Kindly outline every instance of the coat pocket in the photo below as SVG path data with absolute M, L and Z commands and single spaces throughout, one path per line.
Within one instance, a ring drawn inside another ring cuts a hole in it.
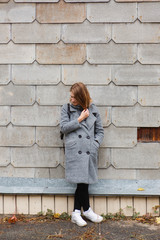
M 76 141 L 69 141 L 65 143 L 65 147 L 69 149 L 72 148 L 77 144 Z
M 93 143 L 94 146 L 99 149 L 99 143 L 94 140 Z
M 76 141 L 68 141 L 67 143 L 66 141 L 65 148 L 65 156 L 67 161 L 69 161 L 75 159 L 75 155 L 77 151 L 77 145 Z
M 97 159 L 98 155 L 99 145 L 95 140 L 92 142 L 91 149 L 91 151 L 92 157 Z

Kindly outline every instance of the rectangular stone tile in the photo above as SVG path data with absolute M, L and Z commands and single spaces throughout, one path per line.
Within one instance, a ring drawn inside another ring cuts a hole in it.
M 56 86 L 38 86 L 37 89 L 37 102 L 41 105 L 62 105 L 67 102 L 69 102 L 70 96 L 70 88 L 69 86 L 65 86 L 61 83 Z
M 140 23 L 137 19 L 137 21 L 133 23 L 121 24 L 113 24 L 112 29 L 112 39 L 117 43 L 160 43 L 160 25 L 158 24 L 144 24 Z
M 107 200 L 108 213 L 110 213 L 114 214 L 119 212 L 120 208 L 120 201 L 119 197 L 108 197 Z
M 133 22 L 136 20 L 137 16 L 136 3 L 132 3 L 128 4 L 128 3 L 119 4 L 117 3 L 113 0 L 109 1 L 111 2 L 105 3 L 95 3 L 97 4 L 92 3 L 88 4 L 87 7 L 87 17 L 90 22 Z
M 7 166 L 10 162 L 10 148 L 8 147 L 0 147 L 0 166 L 3 167 Z
M 154 197 L 150 198 L 152 197 L 147 197 L 147 213 L 151 213 L 152 216 L 159 216 L 159 209 L 157 209 L 157 213 L 155 212 L 154 207 L 159 205 L 159 197 Z
M 33 126 L 57 126 L 59 122 L 60 116 L 60 107 L 50 106 L 43 106 L 45 107 L 40 106 L 37 104 L 36 104 L 32 106 L 26 106 L 12 107 L 11 110 L 11 120 L 14 125 Z
M 10 121 L 10 107 L 8 106 L 0 106 L 0 125 L 8 125 L 8 124 Z
M 87 59 L 89 63 L 94 64 L 119 64 L 117 63 L 124 64 L 133 64 L 137 59 L 137 45 L 135 44 L 116 44 L 112 42 L 111 42 L 107 44 L 93 44 L 87 45 Z
M 83 83 L 89 85 L 106 85 L 110 83 L 111 79 L 111 66 L 109 65 L 91 65 L 87 62 L 86 62 L 82 65 L 63 65 L 62 68 L 62 82 L 66 85 L 71 85 L 75 83 L 76 82 L 81 82 L 83 78 Z
M 114 65 L 113 68 L 113 80 L 116 85 L 160 85 L 160 69 L 159 65 L 143 65 L 138 62 L 133 65 Z
M 33 86 L 17 86 L 11 83 L 10 83 L 6 86 L 0 86 L 0 105 L 32 105 L 35 100 L 35 87 Z
M 16 127 L 11 125 L 13 124 L 10 124 L 6 127 L 0 127 L 0 146 L 31 146 L 34 144 L 35 140 L 35 128 L 33 127 Z
M 41 206 L 42 208 L 41 203 L 41 195 L 30 195 L 29 198 L 29 214 L 38 214 L 36 213 L 41 212 Z
M 133 107 L 113 107 L 112 110 L 112 122 L 115 126 L 122 127 L 126 126 L 127 127 L 158 127 L 160 124 L 160 108 L 156 107 L 143 107 L 138 104 Z
M 138 102 L 143 106 L 160 106 L 160 86 L 138 86 Z
M 101 197 L 103 196 L 95 196 L 94 199 L 94 207 L 95 205 L 94 210 L 95 212 L 100 215 L 102 214 L 106 214 L 107 212 L 107 201 L 105 196 Z
M 55 213 L 59 213 L 60 214 L 64 212 L 67 212 L 67 196 L 56 195 L 55 198 Z
M 102 145 L 102 147 L 109 147 L 130 148 L 135 146 L 137 142 L 137 128 L 117 128 L 113 125 L 108 126 L 110 127 L 104 129 L 104 139 Z
M 39 21 L 41 23 L 71 23 L 82 22 L 85 20 L 86 16 L 86 8 L 85 4 L 81 3 L 71 4 L 70 3 L 66 3 L 62 0 L 60 0 L 58 3 L 54 4 L 37 4 L 37 21 Z
M 49 168 L 35 168 L 34 178 L 45 178 L 49 179 L 50 173 L 50 172 Z
M 139 216 L 142 216 L 146 214 L 146 198 L 144 197 L 134 197 L 134 212 L 139 213 Z
M 52 211 L 54 214 L 54 196 L 46 195 L 42 195 L 42 213 L 43 211 L 45 215 L 47 211 L 47 209 L 53 210 Z
M 58 84 L 60 81 L 60 66 L 56 65 L 40 65 L 36 62 L 32 63 L 34 64 L 22 65 L 13 65 L 12 68 L 12 80 L 15 84 L 32 85 L 43 85 L 43 84 L 47 85 L 54 84 Z
M 17 4 L 13 1 L 15 0 L 10 0 L 8 3 L 4 3 L 0 4 L 0 23 L 12 23 L 21 22 L 19 23 L 26 22 L 30 22 L 34 21 L 35 17 L 35 4 L 31 3 L 33 4 L 21 3 Z
M 68 196 L 67 200 L 68 204 L 67 202 L 68 214 L 71 215 L 72 214 L 74 206 L 74 196 Z
M 60 165 L 59 165 L 55 168 L 50 168 L 50 178 L 53 179 L 51 178 L 60 179 L 65 178 L 65 171 L 64 167 L 63 167 Z
M 139 63 L 146 64 L 160 64 L 160 44 L 139 44 L 138 47 L 138 60 L 141 62 Z
M 12 38 L 15 43 L 57 43 L 60 39 L 60 27 L 62 27 L 58 24 L 41 24 L 36 21 L 35 21 L 31 24 L 13 24 L 12 27 Z
M 103 126 L 104 127 L 109 126 L 111 123 L 111 118 L 112 114 L 111 111 L 111 107 L 98 107 L 98 108 L 101 118 Z
M 8 65 L 0 65 L 0 84 L 8 84 L 8 83 L 10 79 L 10 66 Z
M 16 209 L 16 199 L 15 195 L 10 195 L 12 196 L 8 195 L 4 195 L 4 214 L 15 214 L 16 212 L 15 213 Z
M 100 148 L 99 151 L 98 164 L 98 168 L 101 169 L 108 168 L 111 163 L 111 153 L 110 148 Z
M 14 177 L 16 176 L 18 178 L 34 178 L 35 169 L 33 168 L 18 168 L 20 167 L 14 168 L 10 163 L 8 166 L 4 167 L 0 167 L 1 177 Z
M 126 169 L 130 168 L 131 169 L 158 169 L 160 165 L 160 144 L 158 143 L 146 143 L 148 144 L 142 143 L 138 143 L 134 148 L 130 149 L 124 148 L 124 149 L 116 148 L 111 150 L 111 156 L 113 164 L 115 168 L 122 168 Z
M 111 25 L 109 24 L 93 24 L 87 21 L 86 21 L 81 24 L 66 24 L 62 25 L 62 40 L 66 43 L 106 43 L 110 41 L 111 37 Z
M 120 200 L 121 204 L 121 208 L 125 216 L 132 216 L 133 214 L 133 204 L 132 197 L 121 197 Z
M 65 44 L 62 42 L 61 42 L 57 44 L 37 44 L 37 55 L 36 60 L 41 64 L 82 64 L 85 62 L 86 58 L 86 45 L 84 44 Z
M 35 145 L 31 147 L 27 147 L 23 148 L 24 147 L 19 148 L 15 148 L 17 147 L 11 149 L 11 162 L 14 167 L 35 167 L 44 168 L 55 167 L 59 164 L 60 154 L 60 149 L 58 148 L 42 148 L 38 147 L 35 143 Z
M 0 64 L 15 64 L 32 63 L 35 59 L 35 45 L 33 44 L 15 44 L 12 42 L 7 43 L 9 44 L 4 44 L 0 45 Z
M 29 203 L 28 202 L 28 196 L 17 196 L 17 214 L 28 214 L 29 213 L 28 208 Z
M 143 179 L 141 180 L 145 179 L 148 180 L 146 179 L 155 180 L 157 179 L 158 181 L 160 174 L 160 168 L 158 169 L 139 169 L 141 170 L 137 169 L 136 173 L 137 171 L 137 178 L 138 180 L 141 179 L 139 180 Z
M 127 169 L 127 172 L 126 169 L 116 169 L 112 166 L 108 167 L 110 168 L 104 169 L 99 169 L 98 172 L 99 179 L 124 179 L 129 180 L 127 179 L 133 180 L 131 179 L 136 179 L 136 170 L 132 169 L 131 171 L 131 169 Z
M 0 24 L 0 43 L 7 43 L 10 39 L 10 25 L 8 24 Z
M 57 147 L 61 147 L 63 146 L 63 142 L 60 138 L 60 127 L 58 126 L 56 127 L 37 127 L 36 130 L 36 143 L 40 146 Z M 53 137 L 54 136 L 56 137 Z
M 160 22 L 160 13 L 159 15 L 160 9 L 160 2 L 145 2 L 143 3 L 138 3 L 138 17 L 141 22 Z
M 137 87 L 116 86 L 112 83 L 108 86 L 88 86 L 88 89 L 90 93 L 91 97 L 96 105 L 103 106 L 125 106 L 134 105 L 137 101 Z

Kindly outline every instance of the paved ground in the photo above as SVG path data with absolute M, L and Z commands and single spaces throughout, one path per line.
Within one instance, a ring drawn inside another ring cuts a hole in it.
M 53 221 L 42 222 L 38 222 L 34 221 L 26 222 L 21 221 L 14 224 L 11 224 L 7 222 L 0 224 L 0 240 L 48 240 L 46 239 L 63 240 L 160 240 L 160 225 L 152 224 L 147 224 L 139 223 L 135 221 L 131 220 L 120 220 L 116 221 L 108 220 L 99 224 L 95 224 L 90 222 L 89 221 L 86 227 L 81 228 L 74 224 L 69 220 L 51 220 Z

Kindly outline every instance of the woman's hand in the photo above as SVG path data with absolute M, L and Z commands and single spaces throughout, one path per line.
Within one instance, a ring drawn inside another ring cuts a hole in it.
M 78 119 L 78 122 L 80 122 L 87 118 L 89 115 L 89 111 L 90 110 L 86 109 L 82 111 L 81 114 Z

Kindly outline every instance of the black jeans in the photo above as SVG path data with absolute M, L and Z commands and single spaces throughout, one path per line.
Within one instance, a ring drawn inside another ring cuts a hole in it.
M 81 210 L 81 207 L 83 207 L 83 210 L 86 211 L 88 210 L 90 206 L 89 201 L 88 185 L 89 184 L 82 183 L 78 183 L 77 186 L 77 188 L 75 192 L 74 201 L 74 210 L 77 209 L 77 210 Z

